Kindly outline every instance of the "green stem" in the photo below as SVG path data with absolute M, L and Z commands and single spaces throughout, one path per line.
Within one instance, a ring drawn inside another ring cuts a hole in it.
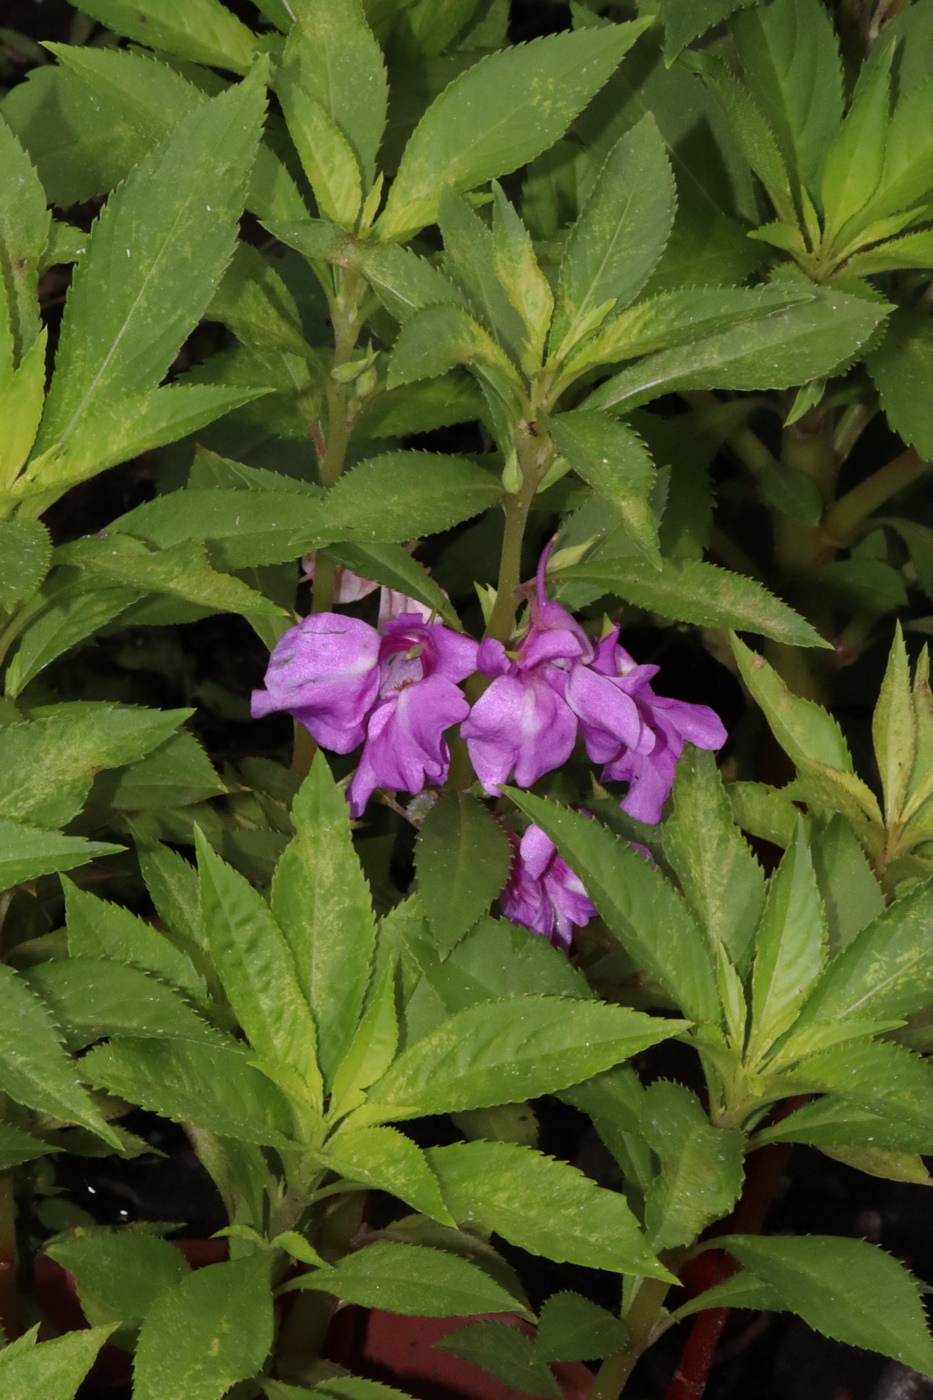
M 911 484 L 929 470 L 931 464 L 922 460 L 914 448 L 910 448 L 854 487 L 837 501 L 827 515 L 824 524 L 824 532 L 835 548 L 844 547 L 852 541 L 861 526 L 872 513 L 903 488 Z
M 807 475 L 818 487 L 826 510 L 832 501 L 838 463 L 833 446 L 833 414 L 826 404 L 818 404 L 809 410 L 795 423 L 784 429 L 782 448 L 782 464 L 787 468 Z M 782 574 L 792 576 L 810 568 L 820 560 L 825 548 L 825 538 L 820 525 L 808 526 L 798 519 L 776 512 L 774 518 L 774 542 L 775 560 Z
M 587 1400 L 617 1400 L 642 1354 L 647 1349 L 659 1321 L 664 1302 L 670 1287 L 668 1283 L 659 1280 L 645 1279 L 641 1283 L 625 1318 L 628 1331 L 626 1346 L 622 1350 L 603 1360 L 588 1394 Z
M 539 485 L 557 454 L 542 417 L 533 422 L 522 421 L 516 433 L 516 450 L 523 483 L 517 493 L 507 497 L 504 504 L 505 526 L 497 587 L 497 597 L 484 635 L 507 644 L 513 630 L 519 598 L 517 591 L 521 582 L 521 560 L 523 540 L 529 512 Z

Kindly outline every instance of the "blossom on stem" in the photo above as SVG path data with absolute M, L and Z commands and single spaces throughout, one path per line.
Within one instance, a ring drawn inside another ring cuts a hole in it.
M 547 938 L 556 945 L 566 949 L 570 945 L 573 927 L 585 925 L 597 912 L 579 879 L 559 855 L 554 844 L 537 825 L 531 824 L 518 842 L 513 836 L 514 854 L 508 882 L 499 897 L 500 910 L 509 920 Z
M 379 630 L 357 619 L 326 612 L 311 615 L 285 634 L 271 653 L 265 689 L 252 692 L 253 718 L 284 709 L 304 725 L 321 746 L 343 754 L 364 743 L 360 761 L 349 790 L 352 814 L 359 817 L 375 787 L 419 793 L 425 785 L 445 781 L 451 756 L 442 735 L 445 729 L 465 718 L 470 707 L 457 684 L 475 669 L 477 643 L 438 624 L 425 623 L 417 613 L 406 613 L 389 621 Z

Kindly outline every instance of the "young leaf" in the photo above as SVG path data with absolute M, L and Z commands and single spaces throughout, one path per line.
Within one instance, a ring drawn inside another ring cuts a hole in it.
M 887 666 L 873 718 L 872 728 L 873 744 L 884 793 L 885 824 L 890 828 L 895 825 L 905 804 L 914 762 L 915 737 L 909 666 L 901 628 L 898 621 Z
M 785 853 L 778 869 L 769 879 L 765 908 L 754 938 L 756 950 L 752 981 L 752 1020 L 746 1057 L 753 1063 L 760 1059 L 793 1022 L 822 968 L 826 950 L 827 930 L 812 861 L 801 820 L 791 845 Z
M 465 793 L 448 793 L 441 796 L 425 818 L 419 835 L 416 852 L 416 867 L 419 889 L 427 918 L 437 940 L 441 955 L 445 956 L 468 929 L 485 913 L 506 884 L 512 859 L 512 849 L 505 831 L 476 799 Z
M 933 1373 L 933 1345 L 925 1321 L 916 1281 L 900 1263 L 876 1247 L 860 1240 L 816 1235 L 792 1238 L 739 1236 L 727 1236 L 719 1241 L 751 1273 L 779 1296 L 785 1306 L 822 1334 L 857 1347 L 873 1350 L 929 1375 Z
M 95 580 L 77 582 L 77 570 L 54 569 L 33 601 L 38 610 L 34 619 L 23 628 L 18 646 L 7 669 L 6 680 L 6 696 L 14 699 L 42 669 L 65 651 L 77 645 L 116 617 L 139 598 L 136 589 L 102 584 Z
M 383 304 L 400 323 L 415 312 L 436 304 L 464 305 L 464 297 L 459 288 L 428 260 L 409 249 L 393 245 L 359 244 L 350 253 Z
M 134 1360 L 134 1400 L 163 1400 L 169 1395 L 185 1396 L 185 1400 L 220 1400 L 234 1383 L 252 1378 L 261 1370 L 273 1342 L 274 1320 L 269 1278 L 269 1255 L 262 1253 L 196 1270 L 155 1300 L 143 1323 Z
M 410 1139 L 394 1128 L 382 1126 L 340 1130 L 330 1139 L 320 1154 L 325 1164 L 342 1177 L 397 1196 L 422 1214 L 447 1226 L 456 1223 L 445 1203 L 436 1177 L 423 1151 Z
M 429 1034 L 404 1050 L 383 1078 L 371 1088 L 368 1104 L 351 1119 L 351 1123 L 387 1121 L 513 1102 L 570 1086 L 665 1038 L 683 1024 L 600 1003 L 531 995 L 483 1003 L 455 1013 Z
M 573 1292 L 563 1291 L 551 1295 L 540 1310 L 534 1351 L 541 1360 L 564 1362 L 601 1358 L 621 1350 L 625 1346 L 626 1328 L 622 1321 L 604 1308 Z
M 448 1334 L 435 1344 L 437 1348 L 472 1364 L 501 1382 L 510 1392 L 559 1400 L 562 1393 L 550 1369 L 537 1355 L 531 1339 L 508 1324 L 491 1320 L 468 1324 Z
M 315 1023 L 299 983 L 294 956 L 261 895 L 239 874 L 217 856 L 196 826 L 195 835 L 201 883 L 201 914 L 215 965 L 236 1017 L 257 1055 L 271 1065 L 285 1065 L 294 1072 L 306 1090 L 310 1102 L 320 1111 L 323 1103 L 323 1088 L 317 1059 Z
M 730 806 L 713 755 L 687 744 L 676 769 L 673 789 L 674 811 L 663 827 L 664 854 L 676 873 L 689 908 L 706 932 L 712 947 L 721 944 L 738 968 L 746 968 L 764 899 L 764 876 L 754 855 L 734 824 Z
M 882 890 L 865 856 L 851 825 L 842 814 L 837 813 L 825 828 L 814 837 L 810 846 L 828 928 L 830 947 L 834 956 L 840 953 L 866 925 L 881 914 L 885 906 Z
M 352 146 L 332 114 L 328 56 L 322 49 L 321 37 L 303 24 L 295 24 L 290 32 L 280 68 L 276 76 L 275 87 L 293 141 L 321 212 L 326 218 L 345 228 L 353 228 L 362 205 L 363 195 L 360 167 Z
M 428 1149 L 428 1160 L 438 1177 L 443 1197 L 460 1224 L 471 1222 L 491 1229 L 514 1245 L 553 1260 L 652 1277 L 667 1277 L 666 1272 L 654 1257 L 623 1195 L 600 1188 L 573 1167 L 516 1143 L 478 1141 Z
M 641 439 L 628 427 L 607 415 L 582 409 L 552 417 L 551 426 L 557 448 L 581 478 L 616 509 L 628 534 L 645 557 L 655 566 L 659 564 L 657 523 L 649 503 L 649 497 L 656 480 L 654 464 Z
M 738 1130 L 713 1127 L 695 1094 L 680 1084 L 658 1080 L 648 1087 L 641 1106 L 640 1123 L 647 1142 L 661 1160 L 661 1171 L 647 1191 L 645 1202 L 645 1225 L 650 1243 L 657 1249 L 667 1249 L 693 1242 L 711 1222 L 728 1214 L 742 1188 L 744 1137 Z
M 16 821 L 0 818 L 0 893 L 45 874 L 73 869 L 101 856 L 120 854 L 124 848 L 110 843 L 92 842 L 80 837 L 65 836 Z
M 59 1034 L 47 1009 L 19 975 L 6 965 L 0 964 L 0 1088 L 18 1102 L 68 1123 L 81 1124 L 119 1151 L 119 1140 L 106 1123 L 80 1084 L 73 1064 L 61 1047 Z
M 563 354 L 574 344 L 596 310 L 610 300 L 618 313 L 632 302 L 646 282 L 663 251 L 672 229 L 676 199 L 674 179 L 663 141 L 653 117 L 649 112 L 612 149 L 568 238 L 560 267 L 560 291 L 551 342 L 551 353 Z
M 868 204 L 878 185 L 884 162 L 893 48 L 888 48 L 871 70 L 866 71 L 857 86 L 851 108 L 825 157 L 821 188 L 827 235 L 831 237 Z
M 34 966 L 22 974 L 26 982 L 48 1006 L 70 1049 L 78 1051 L 91 1042 L 113 1034 L 178 1038 L 202 1041 L 216 1041 L 216 1032 L 172 990 L 153 977 L 128 964 L 104 959 L 71 957 Z
M 332 1115 L 342 1115 L 365 1101 L 365 1090 L 386 1072 L 394 1059 L 398 1048 L 399 1028 L 396 1006 L 396 969 L 394 961 L 389 960 L 368 1006 L 360 1019 L 349 1047 L 334 1076 L 331 1109 Z
M 576 872 L 606 923 L 640 967 L 661 984 L 687 1017 L 715 1024 L 719 1018 L 719 1000 L 707 942 L 686 906 L 660 871 L 598 822 L 516 789 L 508 789 L 508 797 L 555 842 L 561 855 Z
M 271 907 L 290 947 L 302 992 L 310 1005 L 318 1030 L 319 1056 L 325 1083 L 329 1084 L 349 1049 L 369 985 L 375 941 L 375 925 L 368 886 L 352 846 L 348 807 L 343 793 L 334 781 L 323 753 L 316 753 L 310 771 L 293 803 L 292 816 L 297 833 L 278 862 L 272 886 Z
M 583 975 L 547 940 L 503 919 L 486 917 L 473 926 L 442 961 L 437 951 L 436 940 L 432 938 L 430 951 L 418 950 L 418 960 L 425 977 L 439 994 L 448 1012 L 500 997 L 535 993 L 591 999 L 592 993 Z
M 493 228 L 494 260 L 496 273 L 512 304 L 520 312 L 524 330 L 519 359 L 526 372 L 533 373 L 541 366 L 554 303 L 550 286 L 540 266 L 529 234 L 517 212 L 505 197 L 500 186 L 496 183 Z
M 158 1236 L 140 1231 L 80 1227 L 74 1231 L 55 1237 L 46 1244 L 44 1252 L 69 1272 L 75 1280 L 82 1308 L 89 1320 L 101 1323 L 140 1324 L 159 1295 L 186 1277 L 191 1270 L 177 1247 Z
M 204 982 L 189 957 L 162 933 L 124 907 L 102 899 L 80 888 L 69 880 L 62 880 L 66 901 L 69 951 L 72 957 L 109 959 L 117 963 L 128 963 L 146 972 L 150 972 L 200 1001 L 204 999 Z
M 501 347 L 517 360 L 528 331 L 523 318 L 499 275 L 494 235 L 465 200 L 446 189 L 442 193 L 439 203 L 438 221 L 444 242 L 444 265 L 450 280 L 461 287 L 471 311 Z
M 755 654 L 734 636 L 732 647 L 743 680 L 757 703 L 761 706 L 776 738 L 793 762 L 799 767 L 807 768 L 816 764 L 829 766 L 846 773 L 853 773 L 852 759 L 839 727 L 823 707 L 794 695 L 762 656 Z
M 461 192 L 524 165 L 552 144 L 603 84 L 650 21 L 642 20 L 589 31 L 557 34 L 490 55 L 453 80 L 428 109 L 409 140 L 377 230 L 382 241 L 399 241 L 435 219 L 439 197 L 445 185 Z
M 33 1400 L 40 1395 L 46 1400 L 73 1400 L 77 1390 L 93 1363 L 99 1350 L 113 1330 L 110 1326 L 73 1331 L 36 1345 L 38 1325 L 0 1350 L 0 1384 L 5 1400 Z
M 256 36 L 218 0 L 132 0 L 81 0 L 80 9 L 114 31 L 139 43 L 146 44 L 201 64 L 213 65 L 240 73 L 246 73 L 260 48 Z
M 860 228 L 910 207 L 924 200 L 933 186 L 933 134 L 924 127 L 922 114 L 928 111 L 931 98 L 931 82 L 928 78 L 901 96 L 887 126 L 883 163 L 879 183 L 867 205 L 859 210 L 856 217 Z M 850 233 L 847 228 L 842 230 L 840 241 Z
M 427 1317 L 468 1316 L 483 1313 L 513 1312 L 527 1316 L 527 1311 L 515 1298 L 480 1269 L 455 1255 L 436 1248 L 379 1242 L 347 1255 L 332 1267 L 304 1274 L 288 1287 L 327 1292 L 340 1299 L 364 1307 L 389 1309 L 400 1314 Z
M 797 646 L 828 646 L 810 624 L 756 581 L 703 561 L 661 559 L 661 569 L 633 559 L 609 560 L 578 564 L 559 571 L 559 579 L 584 583 L 670 618 L 701 626 L 735 628 L 764 635 Z
M 458 305 L 434 304 L 416 313 L 404 324 L 393 348 L 387 380 L 390 390 L 418 380 L 442 375 L 461 364 L 475 366 L 479 372 L 504 377 L 507 383 L 516 379 L 516 371 L 511 362 L 488 333 Z

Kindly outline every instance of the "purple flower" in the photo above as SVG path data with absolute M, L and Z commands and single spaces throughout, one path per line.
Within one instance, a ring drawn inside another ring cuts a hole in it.
M 285 634 L 273 651 L 266 677 L 267 689 L 253 692 L 252 713 L 255 718 L 283 709 L 301 721 L 321 746 L 345 754 L 363 742 L 363 752 L 349 791 L 352 815 L 359 816 L 375 787 L 419 793 L 426 784 L 444 782 L 449 766 L 449 751 L 443 739 L 443 730 L 466 717 L 470 706 L 456 684 L 475 670 L 477 644 L 439 624 L 425 623 L 418 614 L 403 614 L 378 630 L 361 621 L 331 613 L 312 614 Z
M 557 853 L 555 845 L 538 826 L 531 824 L 518 843 L 513 837 L 515 849 L 509 880 L 499 897 L 501 912 L 511 921 L 547 938 L 558 946 L 566 949 L 570 945 L 573 926 L 585 925 L 597 912 L 579 879 Z

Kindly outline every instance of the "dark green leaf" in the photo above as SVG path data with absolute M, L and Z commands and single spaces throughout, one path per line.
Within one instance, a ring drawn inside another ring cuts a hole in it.
M 103 900 L 64 879 L 69 948 L 72 957 L 106 958 L 118 963 L 128 963 L 155 975 L 199 1000 L 204 997 L 204 983 L 187 954 L 179 949 L 167 936 L 122 906 Z
M 218 0 L 82 0 L 79 8 L 119 34 L 198 63 L 213 65 L 241 73 L 246 72 L 260 48 L 256 36 Z
M 415 954 L 427 979 L 440 995 L 449 1013 L 496 997 L 536 993 L 547 995 L 590 998 L 592 994 L 583 975 L 573 967 L 566 956 L 545 939 L 507 921 L 490 917 L 482 919 L 470 929 L 442 961 L 436 954 L 430 958 L 436 947 L 434 938 L 425 956 L 418 950 Z
M 0 1123 L 0 1171 L 5 1171 L 22 1163 L 37 1159 L 56 1149 L 51 1148 L 48 1144 L 7 1123 Z
M 622 1321 L 604 1308 L 573 1292 L 563 1291 L 551 1295 L 540 1310 L 534 1351 L 542 1360 L 563 1362 L 598 1359 L 621 1350 L 625 1345 L 626 1329 Z
M 909 445 L 913 445 L 924 460 L 933 460 L 933 416 L 928 411 L 929 386 L 933 377 L 933 324 L 928 316 L 901 309 L 893 314 L 887 334 L 881 342 L 866 358 L 866 365 L 880 395 L 882 406 L 891 425 Z
M 655 566 L 659 565 L 657 522 L 649 504 L 649 496 L 656 481 L 654 464 L 642 440 L 628 427 L 608 415 L 583 409 L 555 416 L 550 422 L 556 446 L 580 477 L 595 491 L 615 508 L 627 532 L 644 556 Z
M 809 1093 L 819 1092 L 842 1098 L 883 1118 L 892 1118 L 914 1131 L 926 1133 L 928 1142 L 933 1115 L 933 1068 L 926 1059 L 891 1041 L 862 1039 L 846 1041 L 807 1055 L 798 1068 L 777 1082 L 784 1091 Z
M 469 1324 L 445 1335 L 436 1345 L 438 1349 L 448 1352 L 486 1372 L 513 1392 L 559 1400 L 562 1392 L 548 1366 L 536 1356 L 534 1344 L 526 1335 L 505 1323 L 489 1320 Z
M 644 1195 L 656 1176 L 656 1164 L 642 1132 L 641 1119 L 645 1090 L 631 1066 L 617 1066 L 583 1083 L 574 1086 L 557 1096 L 589 1115 L 601 1139 L 622 1168 L 626 1181 L 626 1189 Z
M 514 367 L 490 335 L 461 307 L 449 304 L 434 304 L 414 314 L 404 324 L 393 349 L 387 381 L 390 390 L 418 380 L 439 376 L 462 364 L 476 366 L 480 372 L 507 380 L 516 378 Z
M 64 836 L 15 821 L 0 818 L 0 892 L 22 883 L 56 871 L 70 870 L 102 856 L 120 853 L 124 848 L 108 843 L 92 842 L 79 837 Z
M 41 585 L 48 571 L 51 555 L 51 546 L 48 532 L 42 522 L 25 520 L 5 520 L 0 523 L 0 608 L 9 612 L 32 596 Z
M 424 566 L 415 559 L 400 544 L 355 544 L 343 543 L 328 550 L 341 565 L 352 570 L 359 577 L 369 579 L 408 597 L 413 598 L 431 608 L 449 625 L 461 630 L 459 619 L 449 600 L 430 576 Z
M 126 767 L 111 770 L 96 779 L 91 791 L 90 804 L 103 804 L 122 811 L 136 811 L 189 805 L 221 795 L 227 791 L 202 747 L 189 731 L 183 730 L 166 741 L 146 757 Z
M 446 955 L 467 930 L 483 915 L 506 884 L 512 859 L 512 849 L 506 833 L 478 800 L 465 793 L 441 794 L 423 822 L 416 849 L 416 868 L 419 888 L 427 918 L 436 938 L 442 956 Z
M 81 1227 L 50 1240 L 44 1251 L 74 1277 L 83 1311 L 91 1322 L 137 1324 L 142 1321 L 157 1298 L 187 1276 L 190 1270 L 179 1248 L 156 1235 L 136 1230 L 115 1230 L 99 1227 Z
M 83 957 L 71 958 L 39 964 L 22 974 L 30 987 L 43 999 L 71 1050 L 78 1050 L 95 1040 L 114 1034 L 128 1034 L 137 1036 L 171 1037 L 208 1042 L 216 1041 L 216 1033 L 167 985 L 127 963 Z
M 881 888 L 848 821 L 837 812 L 825 828 L 816 835 L 811 846 L 814 865 L 828 927 L 830 946 L 833 955 L 840 953 L 866 925 L 881 914 L 884 908 L 884 899 Z
M 441 195 L 438 220 L 444 242 L 444 266 L 451 280 L 463 289 L 467 303 L 477 319 L 512 358 L 518 358 L 527 331 L 519 309 L 515 306 L 498 272 L 493 234 L 465 200 L 446 189 Z
M 744 1137 L 738 1130 L 713 1127 L 695 1094 L 680 1084 L 658 1080 L 648 1087 L 641 1106 L 640 1123 L 647 1142 L 661 1160 L 661 1172 L 646 1192 L 645 1223 L 650 1243 L 658 1250 L 692 1243 L 711 1222 L 728 1214 L 742 1188 Z
M 368 460 L 342 477 L 329 493 L 322 520 L 322 542 L 347 541 L 366 544 L 404 540 L 444 530 L 493 506 L 502 496 L 503 488 L 497 477 L 470 462 L 452 456 L 415 451 L 388 453 Z
M 29 158 L 6 122 L 0 118 L 0 278 L 4 285 L 3 301 L 9 303 L 4 313 L 9 315 L 10 365 L 19 364 L 39 336 L 41 326 L 37 301 L 39 263 L 48 236 L 51 220 L 42 186 Z M 7 332 L 5 326 L 0 332 L 4 337 Z

